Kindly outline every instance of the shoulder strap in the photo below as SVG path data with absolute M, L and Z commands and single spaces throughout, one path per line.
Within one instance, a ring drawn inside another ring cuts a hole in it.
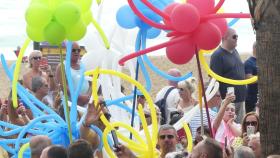
M 166 100 L 170 92 L 174 89 L 176 88 L 174 87 L 170 87 L 166 92 L 163 99 L 165 99 Z

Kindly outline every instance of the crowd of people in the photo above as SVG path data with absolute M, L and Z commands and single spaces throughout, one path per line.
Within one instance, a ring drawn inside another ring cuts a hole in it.
M 213 97 L 207 102 L 208 111 L 204 105 L 201 111 L 194 114 L 192 118 L 188 123 L 193 138 L 193 142 L 188 142 L 185 133 L 183 129 L 175 129 L 174 124 L 180 120 L 199 104 L 197 93 L 198 81 L 193 77 L 178 82 L 171 81 L 158 92 L 154 102 L 164 99 L 164 107 L 156 106 L 157 116 L 160 127 L 158 131 L 157 150 L 160 151 L 160 158 L 182 158 L 180 157 L 198 158 L 202 157 L 209 158 L 261 158 L 261 149 L 259 129 L 259 121 L 257 95 L 258 94 L 257 83 L 239 86 L 219 82 L 219 89 Z M 106 153 L 97 149 L 101 140 L 95 132 L 89 127 L 94 124 L 102 131 L 106 128 L 100 118 L 102 113 L 109 121 L 111 117 L 110 110 L 106 107 L 100 91 L 98 105 L 94 107 L 93 103 L 89 103 L 91 95 L 90 82 L 86 80 L 83 83 L 81 92 L 78 97 L 78 105 L 88 108 L 80 129 L 80 139 L 76 140 L 67 147 L 62 146 L 55 144 L 46 136 L 41 135 L 33 136 L 25 135 L 32 138 L 30 140 L 31 158 L 81 158 L 106 157 Z M 43 57 L 41 51 L 33 51 L 29 57 L 30 69 L 23 75 L 22 84 L 26 89 L 33 93 L 36 98 L 50 107 L 64 119 L 63 109 L 60 92 L 62 88 L 63 79 L 62 73 L 65 63 L 58 65 L 54 73 L 50 66 L 40 63 Z M 256 42 L 253 46 L 253 56 L 248 59 L 243 63 L 236 49 L 238 36 L 234 29 L 228 29 L 222 40 L 221 46 L 215 51 L 211 57 L 210 65 L 212 70 L 219 75 L 225 77 L 237 80 L 241 80 L 257 75 L 256 58 L 255 50 Z M 34 117 L 31 110 L 23 101 L 19 100 L 19 107 L 15 109 L 12 105 L 11 96 L 11 91 L 8 100 L 1 103 L 0 116 L 1 121 L 9 122 L 20 126 L 27 125 Z M 74 87 L 76 87 L 80 78 L 81 65 L 80 58 L 80 45 L 74 41 L 71 56 L 71 70 Z M 120 143 L 115 145 L 113 149 L 118 158 L 133 158 L 138 156 L 126 146 Z M 136 102 L 140 104 L 145 108 L 145 116 L 149 126 L 151 123 L 149 110 L 147 107 L 145 97 L 139 95 Z M 181 77 L 179 69 L 173 68 L 168 71 L 169 75 L 176 77 Z M 6 151 L 0 147 L 0 157 L 9 157 Z M 187 152 L 186 148 L 189 143 L 193 143 L 193 151 Z M 209 114 L 211 125 L 207 118 L 207 111 Z M 278 157 L 274 155 L 269 157 Z M 69 94 L 69 87 L 67 91 Z

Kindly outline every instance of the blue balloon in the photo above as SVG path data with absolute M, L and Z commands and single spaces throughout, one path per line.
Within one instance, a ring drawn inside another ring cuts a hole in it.
M 231 27 L 238 22 L 240 18 L 235 18 L 231 20 L 228 24 L 229 27 Z
M 161 32 L 161 30 L 153 27 L 147 30 L 147 38 L 149 39 L 153 39 L 159 36 Z
M 136 20 L 137 16 L 133 13 L 132 9 L 127 5 L 122 6 L 118 11 L 117 10 L 116 19 L 118 24 L 122 27 L 127 29 L 131 29 L 136 27 L 137 26 L 136 24 Z

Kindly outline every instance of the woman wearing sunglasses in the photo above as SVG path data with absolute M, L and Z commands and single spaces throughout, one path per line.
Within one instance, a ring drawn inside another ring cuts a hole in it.
M 248 145 L 249 139 L 250 136 L 257 133 L 258 131 L 259 133 L 259 115 L 258 117 L 257 113 L 253 112 L 250 112 L 246 114 L 242 122 L 242 131 L 243 145 L 246 146 Z
M 177 105 L 177 109 L 182 112 L 185 113 L 192 109 L 197 102 L 194 98 L 194 96 L 193 96 L 196 89 L 196 79 L 192 77 L 193 78 L 186 79 L 188 80 L 180 81 L 178 84 L 178 89 L 180 97 L 180 99 Z
M 44 78 L 47 80 L 50 91 L 56 90 L 55 89 L 55 85 L 54 76 L 49 65 L 45 65 L 45 69 L 42 69 L 41 64 L 42 55 L 41 51 L 37 50 L 33 50 L 29 56 L 30 71 L 29 69 L 23 76 L 23 85 L 24 87 L 30 89 L 28 90 L 32 90 L 31 83 L 33 78 L 37 76 L 39 76 Z

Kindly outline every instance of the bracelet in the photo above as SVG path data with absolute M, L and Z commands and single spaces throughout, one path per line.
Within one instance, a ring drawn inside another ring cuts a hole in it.
M 87 125 L 85 122 L 85 121 L 86 120 L 82 121 L 82 125 L 85 127 L 89 128 L 90 126 L 91 125 Z

